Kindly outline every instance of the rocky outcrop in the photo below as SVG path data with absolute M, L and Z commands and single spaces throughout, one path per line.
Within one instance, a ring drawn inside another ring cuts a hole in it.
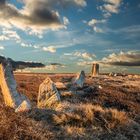
M 18 93 L 16 87 L 17 89 L 16 81 L 15 81 L 13 73 L 11 64 L 7 61 L 6 61 L 2 64 L 0 64 L 0 84 L 2 92 L 3 97 L 4 99 L 5 105 L 11 107 L 15 109 L 19 107 L 23 102 L 27 102 L 25 103 L 28 104 L 28 107 L 26 107 L 22 110 L 25 110 L 23 111 L 31 109 L 31 105 L 30 102 L 25 96 Z
M 48 76 L 45 80 L 39 87 L 38 103 L 38 105 L 37 103 L 38 108 L 51 108 L 60 101 L 60 94 L 56 87 L 56 86 L 52 80 L 51 80 Z

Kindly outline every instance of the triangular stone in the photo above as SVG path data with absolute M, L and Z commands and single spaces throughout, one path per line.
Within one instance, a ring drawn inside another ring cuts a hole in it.
M 74 85 L 82 88 L 84 84 L 85 80 L 85 72 L 83 71 L 81 71 L 77 76 L 74 81 L 73 83 Z

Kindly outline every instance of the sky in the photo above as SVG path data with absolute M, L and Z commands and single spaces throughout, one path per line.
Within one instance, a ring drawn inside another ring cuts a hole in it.
M 2 56 L 9 57 L 16 61 L 23 60 L 21 61 L 40 62 L 47 66 L 43 69 L 36 68 L 31 70 L 37 72 L 76 72 L 83 70 L 90 73 L 93 62 L 100 63 L 100 72 L 119 72 L 140 73 L 140 0 L 0 0 L 0 55 Z

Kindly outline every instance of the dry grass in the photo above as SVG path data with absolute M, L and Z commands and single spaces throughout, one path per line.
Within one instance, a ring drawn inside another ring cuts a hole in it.
M 99 82 L 103 89 L 96 89 L 92 92 L 85 95 L 74 95 L 67 92 L 61 96 L 62 102 L 58 104 L 52 109 L 47 109 L 45 110 L 36 108 L 36 102 L 38 89 L 38 85 L 44 80 L 45 76 L 39 76 L 16 76 L 16 80 L 18 81 L 18 89 L 21 93 L 22 90 L 31 100 L 33 104 L 34 108 L 30 112 L 22 114 L 15 114 L 13 110 L 4 106 L 2 98 L 0 93 L 0 139 L 9 140 L 25 140 L 23 139 L 29 140 L 34 139 L 32 140 L 61 139 L 71 139 L 69 140 L 78 139 L 82 139 L 89 140 L 87 139 L 104 140 L 136 140 L 140 139 L 140 118 L 139 89 L 135 87 L 128 88 L 128 86 L 121 85 L 116 88 L 115 86 L 111 85 L 106 86 L 107 82 L 105 82 L 101 79 L 97 82 L 95 78 L 93 82 L 92 79 L 87 79 L 87 84 L 92 85 Z M 62 81 L 64 80 L 68 82 L 67 79 L 68 77 L 69 81 L 72 77 L 69 76 L 64 79 L 63 76 L 58 76 L 56 81 Z M 123 86 L 123 91 L 121 87 L 121 86 Z
M 129 121 L 130 121 L 125 112 L 119 111 L 115 109 L 106 109 L 101 107 L 101 106 L 89 104 L 81 104 L 73 105 L 66 103 L 65 103 L 60 107 L 56 109 L 61 113 L 54 115 L 53 119 L 54 118 L 55 123 L 60 125 L 63 126 L 67 125 L 76 127 L 77 126 L 80 128 L 92 128 L 93 126 L 97 128 L 99 128 L 98 127 L 108 131 L 109 132 L 111 132 L 111 130 L 118 127 L 118 126 L 120 127 L 129 123 Z
M 90 105 L 81 105 L 70 108 L 70 106 L 68 106 L 67 110 L 66 108 L 61 106 L 57 111 L 53 110 L 45 110 L 33 109 L 31 112 L 22 114 L 15 114 L 13 110 L 9 108 L 7 108 L 3 109 L 3 106 L 0 106 L 0 121 L 0 130 L 1 128 L 0 135 L 1 139 L 49 139 L 70 138 L 76 138 L 74 139 L 83 138 L 97 138 L 96 134 L 100 133 L 99 137 L 100 136 L 105 132 L 109 134 L 119 130 L 120 126 L 121 127 L 127 126 L 127 123 L 129 123 L 129 119 L 124 112 L 119 112 L 116 110 L 108 109 L 104 109 L 99 106 L 95 106 L 88 104 Z M 68 108 L 70 109 L 72 110 L 68 110 Z

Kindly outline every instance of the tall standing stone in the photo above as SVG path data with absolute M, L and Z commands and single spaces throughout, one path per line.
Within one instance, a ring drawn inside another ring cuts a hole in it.
M 92 77 L 95 77 L 99 75 L 99 64 L 95 63 L 93 63 L 92 70 Z
M 56 87 L 56 86 L 52 80 L 51 80 L 48 76 L 41 85 L 40 83 L 39 89 L 38 102 L 37 104 L 38 108 L 50 108 L 52 107 L 60 101 L 60 94 Z
M 7 61 L 3 62 L 6 64 L 0 64 L 0 84 L 4 100 L 6 106 L 7 106 L 11 107 L 15 109 L 19 107 L 23 102 L 27 102 L 25 103 L 28 104 L 28 108 L 26 107 L 24 107 L 23 111 L 25 111 L 31 109 L 31 105 L 29 100 L 23 95 L 22 95 L 17 92 L 17 88 L 16 81 L 15 81 L 13 73 L 11 64 Z
M 78 86 L 82 88 L 84 84 L 85 80 L 85 72 L 83 71 L 81 71 L 77 76 L 74 81 L 73 83 Z

